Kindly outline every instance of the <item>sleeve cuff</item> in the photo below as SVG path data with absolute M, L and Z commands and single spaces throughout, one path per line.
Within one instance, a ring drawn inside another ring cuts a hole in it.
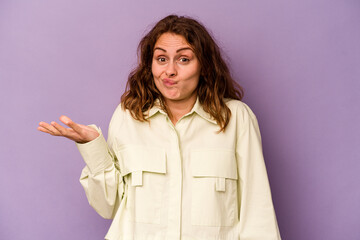
M 102 133 L 101 129 L 92 124 L 93 125 L 87 125 L 98 131 L 100 135 L 95 139 L 89 142 L 81 144 L 79 143 L 75 143 L 78 149 L 90 171 L 93 174 L 103 171 L 108 167 L 113 164 L 112 157 L 110 153 L 108 145 Z

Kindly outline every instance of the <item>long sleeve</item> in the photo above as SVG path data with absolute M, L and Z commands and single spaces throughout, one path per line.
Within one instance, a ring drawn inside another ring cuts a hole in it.
M 237 111 L 239 122 L 237 131 L 238 137 L 237 142 L 236 155 L 238 164 L 239 180 L 239 184 L 238 189 L 240 189 L 238 199 L 239 199 L 240 235 L 241 240 L 281 240 L 272 200 L 270 188 L 262 150 L 261 136 L 256 116 L 245 103 L 242 108 Z
M 124 193 L 124 183 L 118 167 L 116 155 L 115 155 L 112 147 L 114 140 L 113 134 L 114 130 L 119 123 L 118 117 L 116 113 L 117 109 L 113 116 L 109 126 L 109 135 L 107 143 L 101 131 L 102 130 L 93 125 L 88 125 L 98 131 L 100 134 L 96 139 L 84 144 L 76 144 L 86 164 L 82 171 L 80 178 L 80 182 L 84 189 L 89 203 L 96 211 L 100 215 L 104 218 L 109 219 L 113 218 L 118 208 Z

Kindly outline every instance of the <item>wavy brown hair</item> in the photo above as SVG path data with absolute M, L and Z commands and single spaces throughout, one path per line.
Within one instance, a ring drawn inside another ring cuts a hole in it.
M 228 98 L 240 100 L 243 98 L 244 92 L 241 86 L 236 83 L 231 76 L 227 65 L 221 56 L 220 49 L 204 26 L 194 19 L 183 16 L 169 15 L 161 20 L 143 37 L 138 46 L 138 65 L 129 75 L 125 93 L 121 97 L 122 108 L 129 110 L 133 118 L 140 121 L 146 121 L 146 112 L 154 105 L 154 101 L 159 97 L 163 109 L 170 115 L 162 95 L 156 87 L 153 78 L 151 69 L 155 43 L 163 33 L 173 33 L 183 36 L 192 47 L 200 63 L 201 71 L 199 82 L 197 89 L 197 95 L 204 110 L 212 116 L 217 122 L 220 127 L 220 131 L 224 131 L 229 122 L 231 116 L 231 112 L 224 102 L 224 98 Z

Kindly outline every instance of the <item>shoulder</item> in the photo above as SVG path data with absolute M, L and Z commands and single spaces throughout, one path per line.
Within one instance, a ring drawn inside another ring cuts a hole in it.
M 116 128 L 120 126 L 124 121 L 125 117 L 127 114 L 127 110 L 124 110 L 121 103 L 119 103 L 115 108 L 112 115 L 110 122 L 110 126 L 113 128 Z
M 248 105 L 242 101 L 240 100 L 233 99 L 227 98 L 225 98 L 224 101 L 228 107 L 232 110 L 244 108 L 249 106 Z
M 123 108 L 121 103 L 119 103 L 115 108 L 113 114 L 113 118 L 118 118 L 124 115 L 126 112 Z
M 249 105 L 239 100 L 229 99 L 226 103 L 229 108 L 230 108 L 231 112 L 231 117 L 230 122 L 232 122 L 237 126 L 239 126 L 238 130 L 245 132 L 251 129 L 255 130 L 256 133 L 259 137 L 261 139 L 260 131 L 259 126 L 258 120 L 256 116 L 252 110 L 249 106 Z
M 249 106 L 249 105 L 244 102 L 240 100 L 238 100 L 226 98 L 224 100 L 227 106 L 230 110 L 233 116 L 234 115 L 240 117 L 244 120 L 246 118 L 252 118 L 256 119 L 256 117 L 254 113 L 250 107 Z

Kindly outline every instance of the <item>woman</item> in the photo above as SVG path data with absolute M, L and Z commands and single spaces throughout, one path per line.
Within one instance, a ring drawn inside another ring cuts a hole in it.
M 113 115 L 109 125 L 109 136 L 106 142 L 99 128 L 94 125 L 87 126 L 75 123 L 69 117 L 61 116 L 60 120 L 71 128 L 65 128 L 55 122 L 49 124 L 41 122 L 38 129 L 55 136 L 64 136 L 75 142 L 86 163 L 81 175 L 80 180 L 90 204 L 102 217 L 114 219 L 105 239 L 177 239 L 276 240 L 280 239 L 275 213 L 262 152 L 261 138 L 256 117 L 250 108 L 242 101 L 243 91 L 231 77 L 228 68 L 222 58 L 218 47 L 204 27 L 194 19 L 170 15 L 158 22 L 139 44 L 139 66 L 129 75 L 127 89 Z

